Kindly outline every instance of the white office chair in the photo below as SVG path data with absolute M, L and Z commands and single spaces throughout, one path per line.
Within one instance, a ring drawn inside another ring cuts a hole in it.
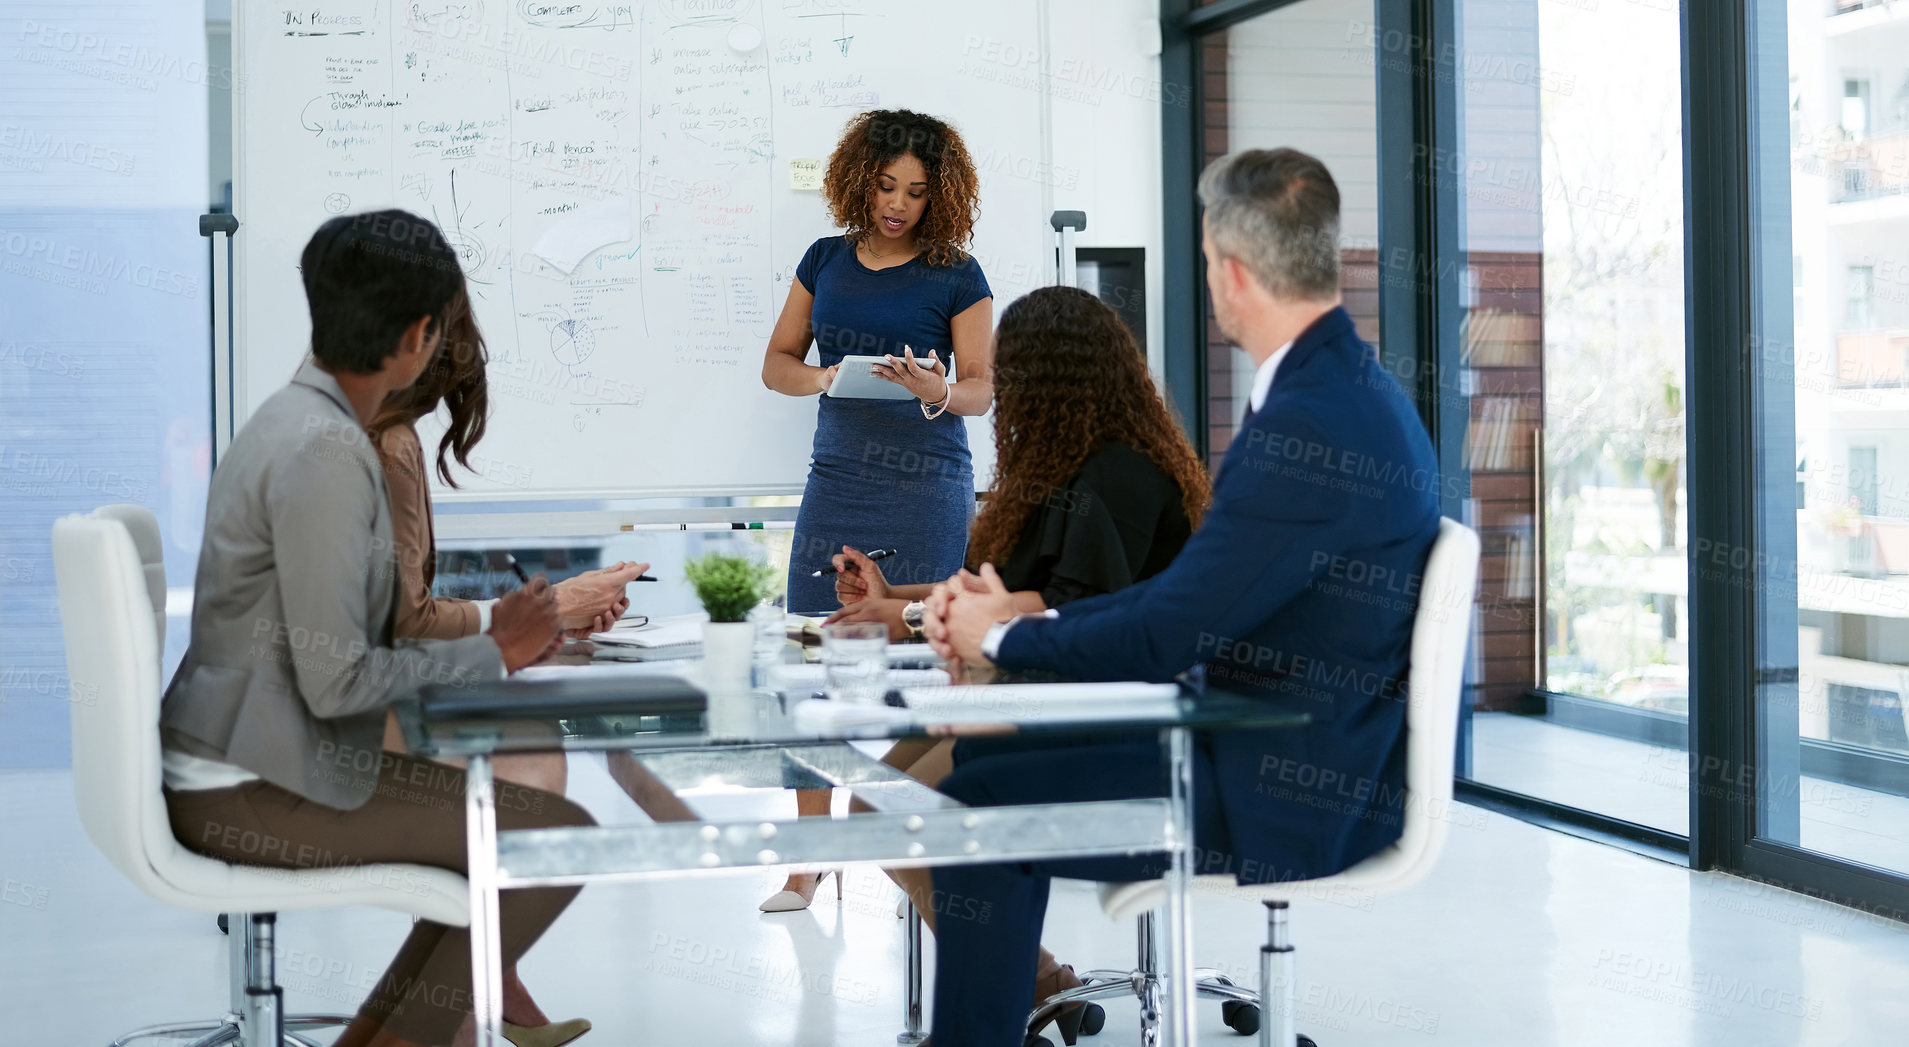
M 1374 894 L 1400 890 L 1419 880 L 1439 858 L 1447 831 L 1446 816 L 1452 802 L 1457 729 L 1464 667 L 1481 548 L 1476 533 L 1448 518 L 1442 520 L 1422 577 L 1411 642 L 1407 713 L 1406 803 L 1400 840 L 1342 873 L 1314 880 L 1241 886 L 1229 875 L 1198 877 L 1195 885 L 1205 894 L 1261 901 L 1268 909 L 1268 944 L 1262 948 L 1259 991 L 1236 985 L 1213 968 L 1195 972 L 1197 996 L 1222 1000 L 1226 1024 L 1241 1034 L 1261 1033 L 1261 1047 L 1312 1047 L 1312 1040 L 1295 1032 L 1293 955 L 1286 924 L 1288 900 L 1296 894 L 1348 889 Z M 1158 1043 L 1157 1016 L 1147 1004 L 1162 992 L 1156 952 L 1153 913 L 1166 899 L 1161 880 L 1101 885 L 1102 910 L 1113 919 L 1139 916 L 1139 968 L 1133 971 L 1093 970 L 1082 975 L 1085 986 L 1041 1000 L 1030 1017 L 1030 1029 L 1070 1002 L 1134 995 L 1142 999 L 1142 1043 Z M 1269 997 L 1275 1002 L 1262 1024 L 1261 1001 Z
M 71 690 L 73 781 L 81 822 L 98 849 L 137 886 L 161 901 L 192 910 L 243 916 L 230 922 L 231 1009 L 221 1019 L 154 1026 L 121 1036 L 114 1047 L 141 1037 L 203 1034 L 191 1047 L 278 1047 L 282 1044 L 317 1045 L 293 1030 L 345 1024 L 347 1015 L 284 1016 L 274 968 L 274 932 L 276 911 L 364 906 L 389 909 L 449 925 L 468 926 L 468 891 L 465 878 L 446 870 L 410 864 L 298 870 L 233 865 L 190 852 L 173 837 L 162 795 L 158 725 L 165 591 L 159 532 L 152 513 L 137 505 L 117 505 L 55 521 L 52 543 Z

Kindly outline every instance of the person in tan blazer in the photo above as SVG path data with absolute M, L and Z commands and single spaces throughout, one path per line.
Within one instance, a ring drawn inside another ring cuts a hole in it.
M 300 269 L 312 317 L 311 356 L 290 384 L 260 405 L 221 457 L 210 484 L 188 650 L 163 699 L 160 716 L 164 794 L 173 833 L 186 847 L 223 861 L 288 868 L 337 868 L 410 861 L 465 872 L 464 774 L 381 749 L 388 707 L 432 684 L 455 686 L 494 679 L 539 659 L 560 633 L 557 600 L 543 577 L 495 604 L 487 630 L 454 640 L 403 640 L 394 635 L 398 586 L 392 524 L 381 467 L 365 428 L 392 391 L 410 386 L 431 362 L 463 278 L 456 256 L 434 224 L 404 211 L 383 211 L 337 217 L 323 224 L 303 251 Z M 334 1047 L 443 1047 L 472 1041 L 470 944 L 466 930 L 420 920 Z M 576 896 L 575 887 L 505 892 L 500 915 L 503 960 L 513 965 Z M 495 797 L 500 830 L 594 825 L 591 815 L 557 794 L 499 781 Z
M 436 449 L 436 473 L 445 485 L 457 487 L 450 460 L 469 470 L 469 456 L 486 431 L 488 411 L 487 350 L 466 290 L 461 286 L 450 305 L 441 349 L 415 384 L 390 394 L 369 427 L 385 474 L 399 559 L 400 593 L 396 627 L 399 636 L 435 639 L 455 639 L 484 631 L 492 601 L 475 601 L 433 596 L 435 549 L 427 464 L 415 424 L 444 407 L 450 419 Z M 647 563 L 621 562 L 556 583 L 553 587 L 565 631 L 574 636 L 609 628 L 629 605 L 625 587 L 649 568 Z
M 415 384 L 389 395 L 369 429 L 385 474 L 399 582 L 395 634 L 405 638 L 454 640 L 484 631 L 494 602 L 433 596 L 435 543 L 427 464 L 415 424 L 444 407 L 450 416 L 436 453 L 437 474 L 447 486 L 456 486 L 451 459 L 467 468 L 471 451 L 484 434 L 488 409 L 485 344 L 465 289 L 460 288 L 450 307 L 441 348 Z M 574 634 L 608 630 L 629 604 L 624 588 L 650 565 L 625 562 L 576 576 L 551 587 L 565 631 Z M 512 967 L 505 970 L 503 1008 L 506 1037 L 520 1047 L 560 1047 L 592 1028 L 586 1018 L 552 1022 L 537 1004 Z M 561 795 L 567 787 L 567 758 L 562 752 L 513 754 L 492 760 L 497 778 Z M 395 717 L 386 720 L 386 751 L 405 751 Z

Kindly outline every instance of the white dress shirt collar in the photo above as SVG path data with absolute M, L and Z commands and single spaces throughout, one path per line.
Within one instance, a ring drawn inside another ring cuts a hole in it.
M 1290 339 L 1266 359 L 1257 369 L 1249 402 L 1250 408 L 1254 413 L 1260 410 L 1270 390 L 1277 369 L 1294 344 Z

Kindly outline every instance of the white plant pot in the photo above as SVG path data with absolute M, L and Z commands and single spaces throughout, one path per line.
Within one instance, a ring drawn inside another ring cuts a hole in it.
M 751 689 L 751 676 L 753 661 L 754 625 L 746 621 L 737 623 L 708 622 L 704 624 L 704 681 L 708 696 L 708 729 L 712 734 L 731 737 L 746 735 L 753 724 L 755 699 Z

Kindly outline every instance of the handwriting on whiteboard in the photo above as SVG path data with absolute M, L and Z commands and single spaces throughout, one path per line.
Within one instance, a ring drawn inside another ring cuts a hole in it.
M 1001 137 L 998 156 L 1040 156 L 1037 124 L 1011 119 L 1010 91 L 985 82 L 940 83 L 933 69 L 959 70 L 963 35 L 922 36 L 920 21 L 868 0 L 265 0 L 264 15 L 247 18 L 245 66 L 260 71 L 244 108 L 250 275 L 253 333 L 297 310 L 296 247 L 326 215 L 400 205 L 440 224 L 464 272 L 488 347 L 497 447 L 596 447 L 606 437 L 665 440 L 691 426 L 720 424 L 733 433 L 774 434 L 775 451 L 731 456 L 749 468 L 629 482 L 697 484 L 799 482 L 815 405 L 770 394 L 758 378 L 764 348 L 805 248 L 833 227 L 815 190 L 791 187 L 790 160 L 809 158 L 814 178 L 851 113 L 884 104 L 883 84 L 907 85 L 911 103 L 947 107 L 972 138 Z M 1034 41 L 1037 27 L 1024 0 L 966 0 L 963 10 L 1006 38 Z M 1029 243 L 1044 233 L 1046 217 L 990 196 L 989 229 L 1026 229 Z M 565 470 L 588 455 L 539 459 L 534 485 L 555 489 L 601 483 Z M 533 478 L 486 468 L 489 483 L 530 488 Z M 1015 240 L 1006 255 L 1041 257 Z

